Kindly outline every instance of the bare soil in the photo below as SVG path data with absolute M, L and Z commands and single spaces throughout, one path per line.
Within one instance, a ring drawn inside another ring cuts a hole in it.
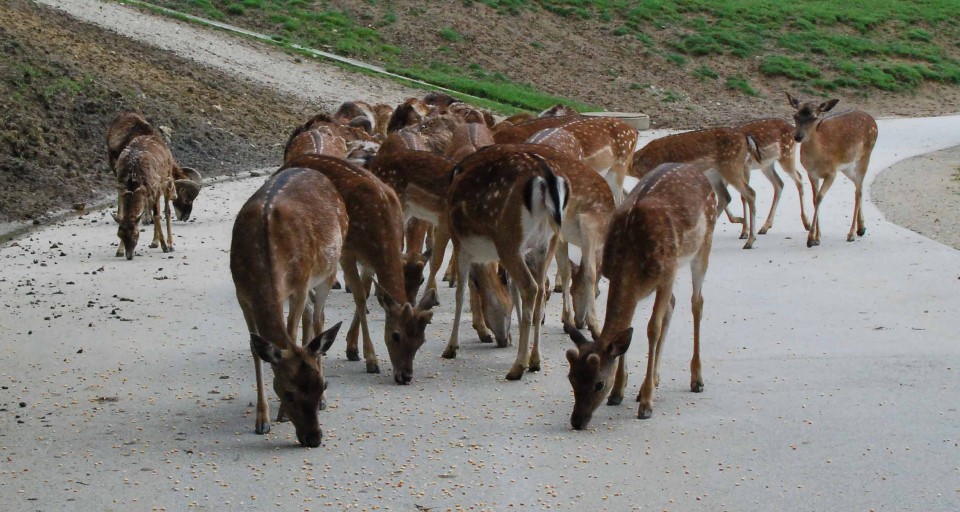
M 316 110 L 308 102 L 235 77 L 111 33 L 24 0 L 6 0 L 0 6 L 0 106 L 0 221 L 40 219 L 49 212 L 82 205 L 113 194 L 113 173 L 107 168 L 104 139 L 107 126 L 117 112 L 127 108 L 145 113 L 154 123 L 171 128 L 171 146 L 179 163 L 197 168 L 207 177 L 279 163 L 284 134 Z

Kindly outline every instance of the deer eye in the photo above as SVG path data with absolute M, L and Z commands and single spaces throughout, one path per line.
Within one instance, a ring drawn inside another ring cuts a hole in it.
M 397 332 L 393 332 L 392 335 L 392 341 L 396 343 L 399 343 L 401 340 L 400 334 Z
M 603 381 L 600 381 L 596 382 L 594 389 L 596 391 L 600 391 L 604 388 L 605 384 Z

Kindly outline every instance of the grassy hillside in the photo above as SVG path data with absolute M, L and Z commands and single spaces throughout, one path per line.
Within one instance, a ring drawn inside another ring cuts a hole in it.
M 557 29 L 549 38 L 570 36 L 567 44 L 575 46 L 584 38 L 597 48 L 618 48 L 632 66 L 669 68 L 673 81 L 719 81 L 728 91 L 760 96 L 757 83 L 777 79 L 798 90 L 814 94 L 840 93 L 911 92 L 928 83 L 960 87 L 960 3 L 955 0 L 861 0 L 856 2 L 744 0 L 469 0 L 458 2 L 397 1 L 369 0 L 365 2 L 289 0 L 148 0 L 155 4 L 268 32 L 277 39 L 325 49 L 345 55 L 376 61 L 396 72 L 524 108 L 537 109 L 556 101 L 555 97 L 541 98 L 535 90 L 557 91 L 537 75 L 506 70 L 482 56 L 501 53 L 521 57 L 548 47 L 543 34 L 530 27 L 531 18 L 550 18 Z M 658 85 L 656 75 L 630 81 L 626 88 L 636 90 Z M 486 42 L 480 32 L 509 27 L 496 33 L 506 35 Z M 620 76 L 615 69 L 605 77 L 587 76 L 579 79 L 595 80 Z M 589 104 L 591 98 L 567 92 L 572 98 Z M 671 91 L 677 100 L 683 95 L 683 89 Z M 559 65 L 576 67 L 578 63 L 566 60 Z

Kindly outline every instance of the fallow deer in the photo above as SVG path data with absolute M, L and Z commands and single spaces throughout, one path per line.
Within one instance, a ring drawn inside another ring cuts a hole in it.
M 780 118 L 766 118 L 752 121 L 735 126 L 734 129 L 751 137 L 757 145 L 757 151 L 761 160 L 750 159 L 750 168 L 759 168 L 763 174 L 772 185 L 774 189 L 774 195 L 769 213 L 765 222 L 757 232 L 764 235 L 772 227 L 774 218 L 784 185 L 782 181 L 775 171 L 774 164 L 779 163 L 782 169 L 794 182 L 798 191 L 801 219 L 805 230 L 809 231 L 809 222 L 805 210 L 803 186 L 802 179 L 795 166 L 796 146 L 794 138 L 795 128 Z
M 800 143 L 800 160 L 810 179 L 814 202 L 814 214 L 807 242 L 809 248 L 820 244 L 819 216 L 820 206 L 826 193 L 835 179 L 838 169 L 855 184 L 855 198 L 853 218 L 846 241 L 854 241 L 856 236 L 863 236 L 866 231 L 862 209 L 862 184 L 868 169 L 870 157 L 878 136 L 878 128 L 875 119 L 866 112 L 855 110 L 828 115 L 822 115 L 832 109 L 840 100 L 832 99 L 822 103 L 800 101 L 786 93 L 790 104 L 796 111 L 794 117 L 796 128 L 795 140 Z
M 321 356 L 333 342 L 341 323 L 313 338 L 314 332 L 322 329 L 323 306 L 333 282 L 348 228 L 347 208 L 333 184 L 322 174 L 311 169 L 292 167 L 275 173 L 242 207 L 234 223 L 230 255 L 230 266 L 238 300 L 249 332 L 257 383 L 256 433 L 264 434 L 270 431 L 269 406 L 264 389 L 261 360 L 270 364 L 274 374 L 273 388 L 280 400 L 277 422 L 287 417 L 292 421 L 300 444 L 309 447 L 319 446 L 322 434 L 317 415 L 325 406 L 324 396 L 327 385 L 323 373 Z M 312 298 L 314 319 L 303 318 L 309 294 Z M 297 331 L 302 318 L 304 322 L 302 348 L 296 345 Z M 284 304 L 288 304 L 288 314 L 284 320 Z
M 347 126 L 358 128 L 370 135 L 379 134 L 386 134 L 386 127 L 393 112 L 392 106 L 382 104 L 372 105 L 365 102 L 359 101 L 349 101 L 342 104 L 332 118 L 334 122 Z
M 570 132 L 558 126 L 553 128 L 546 128 L 539 131 L 530 136 L 525 142 L 532 144 L 539 144 L 552 147 L 578 160 L 583 160 L 584 156 L 584 152 L 583 147 L 579 140 Z
M 134 138 L 147 135 L 156 137 L 160 141 L 165 143 L 165 137 L 144 117 L 138 113 L 130 111 L 121 111 L 111 122 L 108 128 L 106 139 L 108 158 L 108 164 L 112 172 L 117 173 L 116 163 L 121 153 Z M 171 172 L 177 194 L 173 202 L 174 211 L 178 220 L 186 222 L 190 218 L 194 203 L 202 187 L 202 176 L 194 169 L 187 167 L 182 168 L 174 162 Z M 118 216 L 122 218 L 123 212 L 118 210 Z M 118 208 L 121 200 L 118 196 Z
M 450 142 L 447 148 L 445 155 L 452 160 L 458 162 L 469 155 L 484 147 L 494 144 L 493 133 L 487 125 L 480 123 L 471 122 L 456 126 L 453 131 Z
M 171 227 L 170 201 L 177 198 L 172 172 L 176 165 L 166 145 L 160 137 L 153 135 L 144 135 L 132 139 L 120 154 L 116 162 L 116 176 L 119 199 L 118 208 L 119 214 L 113 214 L 114 220 L 119 224 L 118 233 L 120 240 L 115 256 L 125 256 L 130 261 L 133 257 L 135 248 L 138 242 L 141 220 L 146 211 L 150 209 L 154 227 L 154 237 L 149 247 L 154 248 L 160 245 L 164 253 L 173 251 L 173 241 Z M 164 197 L 167 237 L 164 239 L 160 221 L 160 197 Z
M 494 124 L 491 128 L 494 132 L 536 119 L 538 118 L 531 113 L 527 112 L 521 112 L 510 116 Z
M 691 165 L 706 173 L 719 199 L 720 211 L 725 211 L 731 199 L 725 185 L 732 185 L 746 202 L 747 214 L 746 219 L 729 217 L 731 222 L 744 224 L 739 238 L 747 240 L 743 248 L 751 249 L 756 239 L 755 230 L 755 192 L 749 185 L 749 159 L 763 160 L 757 151 L 756 144 L 751 137 L 730 128 L 720 127 L 675 134 L 653 140 L 634 154 L 631 175 L 640 178 L 660 165 L 666 163 L 683 163 Z
M 655 390 L 659 383 L 660 356 L 675 304 L 673 286 L 679 267 L 689 260 L 692 273 L 693 350 L 690 387 L 692 392 L 702 392 L 703 388 L 699 350 L 703 302 L 702 287 L 707 269 L 717 213 L 717 198 L 712 186 L 699 168 L 683 164 L 663 164 L 644 176 L 615 213 L 609 227 L 604 249 L 602 273 L 611 279 L 603 331 L 591 342 L 570 324 L 563 327 L 578 347 L 566 353 L 570 366 L 568 378 L 574 390 L 575 403 L 570 422 L 573 428 L 579 430 L 587 426 L 593 414 L 608 393 L 608 406 L 622 403 L 627 378 L 625 357 L 633 332 L 631 325 L 638 301 L 656 292 L 651 318 L 647 327 L 648 353 L 646 375 L 637 399 L 640 403 L 637 417 L 643 419 L 651 417 Z
M 309 154 L 325 155 L 340 158 L 347 158 L 347 148 L 346 141 L 330 127 L 320 125 L 320 127 L 308 129 L 290 137 L 284 149 L 284 161 L 287 162 L 300 155 Z
M 561 116 L 540 118 L 513 126 L 504 128 L 494 133 L 494 138 L 497 143 L 518 143 L 526 141 L 539 131 L 548 128 L 563 128 L 579 141 L 584 154 L 583 162 L 606 179 L 617 203 L 622 199 L 624 178 L 631 167 L 639 132 L 622 121 L 611 118 L 585 118 L 578 116 Z
M 345 202 L 350 222 L 341 257 L 346 285 L 352 290 L 356 307 L 353 321 L 347 335 L 347 358 L 352 361 L 359 361 L 358 346 L 358 332 L 362 330 L 364 355 L 367 373 L 379 373 L 379 366 L 367 325 L 366 304 L 368 284 L 375 272 L 378 281 L 376 295 L 386 314 L 384 338 L 394 371 L 394 381 L 399 384 L 408 384 L 413 378 L 413 363 L 416 353 L 425 341 L 424 330 L 432 317 L 431 309 L 436 302 L 435 293 L 428 291 L 416 306 L 412 306 L 422 275 L 422 261 L 419 266 L 420 274 L 414 283 L 405 283 L 402 261 L 402 216 L 400 202 L 393 190 L 370 172 L 340 159 L 318 155 L 303 155 L 286 164 L 281 170 L 291 167 L 303 167 L 322 174 L 331 180 Z M 357 268 L 362 265 L 362 276 Z
M 554 117 L 571 116 L 576 116 L 580 115 L 576 109 L 568 105 L 562 104 L 557 104 L 539 113 L 537 117 L 540 118 Z
M 443 358 L 455 358 L 459 347 L 458 334 L 468 273 L 472 263 L 483 263 L 498 260 L 519 289 L 521 311 L 520 336 L 517 358 L 507 375 L 508 380 L 519 380 L 526 369 L 537 372 L 540 368 L 539 334 L 543 308 L 547 265 L 554 255 L 558 233 L 563 226 L 565 208 L 569 197 L 569 186 L 565 177 L 549 165 L 545 159 L 526 150 L 530 145 L 518 150 L 510 145 L 492 145 L 467 157 L 457 165 L 447 197 L 447 220 L 457 254 L 459 271 L 454 323 L 450 339 L 443 354 Z
M 430 107 L 437 107 L 446 109 L 456 104 L 462 104 L 462 101 L 446 93 L 437 91 L 433 91 L 426 94 L 423 99 L 423 103 Z
M 408 98 L 395 108 L 387 124 L 387 133 L 391 133 L 408 126 L 419 124 L 428 113 L 430 108 L 424 101 L 418 98 Z

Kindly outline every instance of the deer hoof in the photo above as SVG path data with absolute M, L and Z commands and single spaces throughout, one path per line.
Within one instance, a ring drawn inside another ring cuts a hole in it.
M 528 369 L 529 372 L 538 372 L 542 369 L 541 368 L 540 362 L 531 362 L 530 366 Z
M 765 227 L 762 227 L 758 232 L 759 233 L 757 234 L 764 235 L 768 232 L 769 228 Z
M 151 248 L 156 248 L 159 246 L 158 242 L 151 242 L 148 247 Z
M 332 289 L 333 289 L 337 290 L 342 289 L 342 285 L 339 280 L 335 280 L 334 284 L 332 285 Z
M 649 419 L 652 415 L 652 408 L 647 406 L 641 406 L 638 413 L 638 418 L 641 419 Z
M 496 340 L 496 344 L 498 348 L 504 348 L 508 347 L 511 343 L 511 341 L 509 337 L 503 339 L 497 338 Z
M 855 237 L 853 233 L 850 233 L 847 238 L 848 243 L 849 242 L 851 242 L 855 241 Z
M 506 376 L 506 380 L 516 381 L 521 379 L 523 375 L 524 371 L 524 367 L 515 363 Z
M 485 335 L 480 336 L 480 342 L 483 343 L 493 343 L 494 341 L 493 337 L 489 334 L 485 334 Z
M 820 244 L 819 240 L 811 239 L 808 238 L 807 243 L 807 248 L 811 248 Z
M 367 362 L 366 365 L 366 372 L 369 373 L 374 374 L 378 374 L 381 372 L 377 363 L 373 363 Z
M 866 231 L 866 228 L 864 227 L 857 229 L 857 236 L 861 237 L 865 235 Z
M 607 401 L 607 405 L 610 406 L 616 406 L 621 404 L 623 400 L 623 396 L 609 396 Z
M 346 353 L 347 359 L 350 361 L 360 361 L 360 359 L 359 354 L 357 350 L 347 350 Z
M 743 247 L 743 249 L 752 249 L 753 247 L 753 243 L 752 241 L 748 241 Z
M 457 349 L 455 348 L 448 348 L 442 353 L 442 358 L 447 359 L 455 359 L 457 354 Z
M 269 422 L 262 423 L 257 423 L 255 430 L 256 434 L 263 435 L 269 433 L 271 428 Z
M 704 388 L 704 386 L 703 382 L 692 382 L 691 385 L 691 391 L 695 393 L 699 393 L 703 392 Z

